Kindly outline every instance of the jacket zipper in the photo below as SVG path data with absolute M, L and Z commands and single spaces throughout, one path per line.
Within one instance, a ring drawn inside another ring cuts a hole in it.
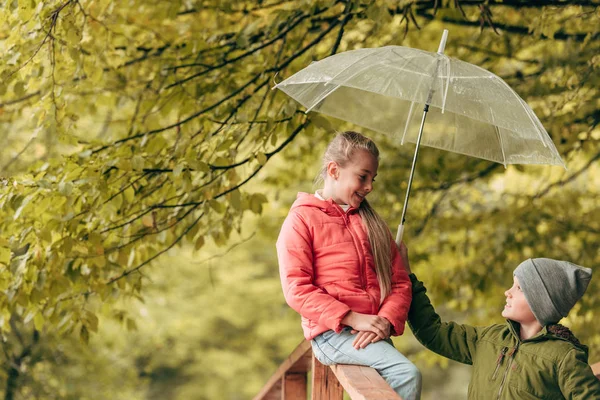
M 493 374 L 491 378 L 492 381 L 495 380 L 501 364 L 508 350 L 508 347 L 503 347 L 500 354 L 499 355 L 496 363 L 496 367 Z
M 502 381 L 499 388 L 498 395 L 497 399 L 499 400 L 506 380 L 509 371 L 513 361 L 516 352 L 518 349 L 519 345 L 517 342 L 517 345 L 512 349 L 508 355 L 509 359 L 507 367 L 504 373 Z

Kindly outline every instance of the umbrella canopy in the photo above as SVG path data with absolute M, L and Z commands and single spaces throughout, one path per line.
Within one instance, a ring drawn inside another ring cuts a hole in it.
M 339 53 L 312 64 L 275 86 L 303 105 L 309 111 L 315 111 L 384 133 L 398 136 L 401 140 L 416 143 L 423 105 L 430 104 L 426 130 L 420 144 L 505 164 L 536 164 L 565 165 L 548 134 L 532 110 L 509 85 L 496 75 L 475 65 L 451 58 L 445 55 L 401 46 L 388 46 L 380 48 L 369 48 Z

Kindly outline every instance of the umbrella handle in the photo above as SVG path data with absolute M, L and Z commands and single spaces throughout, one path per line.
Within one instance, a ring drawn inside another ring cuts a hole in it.
M 399 247 L 402 240 L 403 235 L 404 231 L 404 225 L 402 222 L 398 227 L 396 238 L 396 243 Z

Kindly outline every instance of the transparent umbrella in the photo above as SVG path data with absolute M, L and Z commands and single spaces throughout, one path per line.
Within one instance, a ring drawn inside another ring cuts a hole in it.
M 395 136 L 403 143 L 407 141 L 417 144 L 413 160 L 404 206 L 396 240 L 401 240 L 412 182 L 420 144 L 504 164 L 543 164 L 565 166 L 551 139 L 532 109 L 509 85 L 496 75 L 478 66 L 443 55 L 447 36 L 445 30 L 437 53 L 400 46 L 362 49 L 340 53 L 315 62 L 275 86 L 304 106 L 309 111 L 320 112 L 377 131 Z M 427 131 L 422 131 L 427 117 Z

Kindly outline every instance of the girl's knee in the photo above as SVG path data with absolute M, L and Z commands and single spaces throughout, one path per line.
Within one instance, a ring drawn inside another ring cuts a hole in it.
M 421 382 L 422 378 L 421 372 L 420 371 L 414 364 L 410 363 L 411 364 L 405 364 L 403 367 L 403 375 L 409 379 L 413 381 Z
M 420 382 L 421 382 L 422 378 L 422 375 L 420 371 L 416 366 L 412 365 L 412 368 L 411 368 L 409 373 L 413 380 Z

